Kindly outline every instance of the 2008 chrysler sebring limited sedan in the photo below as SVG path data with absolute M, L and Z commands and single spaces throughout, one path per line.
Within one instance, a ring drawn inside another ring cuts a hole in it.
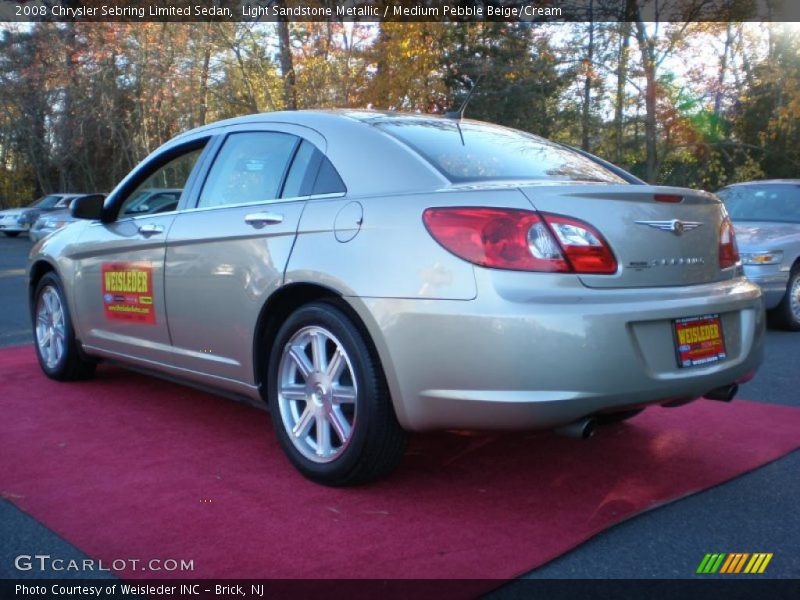
M 332 486 L 363 482 L 388 473 L 402 458 L 406 430 L 529 428 L 558 428 L 587 431 L 592 422 L 622 420 L 649 404 L 681 404 L 704 395 L 730 400 L 738 383 L 751 376 L 761 360 L 764 314 L 760 290 L 743 277 L 733 230 L 721 201 L 706 192 L 649 186 L 604 161 L 525 133 L 475 121 L 389 113 L 320 111 L 252 115 L 192 130 L 163 145 L 126 177 L 104 201 L 99 196 L 80 198 L 71 210 L 84 220 L 45 239 L 32 250 L 29 267 L 31 304 L 39 362 L 48 376 L 65 381 L 90 375 L 98 359 L 111 359 L 268 404 L 280 444 L 296 467 L 307 477 Z M 131 214 L 125 209 L 141 189 L 182 190 L 175 210 Z

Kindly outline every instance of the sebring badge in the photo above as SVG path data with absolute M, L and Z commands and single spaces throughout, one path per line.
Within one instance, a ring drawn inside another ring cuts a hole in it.
M 676 219 L 665 221 L 636 221 L 636 224 L 645 225 L 664 231 L 670 231 L 677 236 L 681 235 L 686 231 L 690 231 L 701 226 L 702 222 L 695 222 L 683 221 Z

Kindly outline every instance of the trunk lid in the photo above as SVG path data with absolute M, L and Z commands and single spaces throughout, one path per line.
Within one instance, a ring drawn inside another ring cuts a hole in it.
M 593 184 L 547 185 L 527 184 L 519 188 L 536 209 L 542 212 L 564 215 L 583 220 L 598 230 L 610 245 L 619 265 L 615 275 L 579 275 L 585 286 L 599 288 L 613 288 L 693 285 L 713 282 L 731 277 L 730 270 L 722 271 L 719 266 L 719 231 L 726 213 L 723 205 L 714 195 L 688 189 L 658 186 Z M 673 200 L 680 198 L 678 202 L 656 201 L 656 195 L 671 196 Z

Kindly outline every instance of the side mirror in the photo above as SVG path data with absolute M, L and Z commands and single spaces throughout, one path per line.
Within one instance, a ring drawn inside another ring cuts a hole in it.
M 80 219 L 97 220 L 101 219 L 105 199 L 105 195 L 101 194 L 92 194 L 80 197 L 72 201 L 70 208 L 70 212 L 73 217 Z

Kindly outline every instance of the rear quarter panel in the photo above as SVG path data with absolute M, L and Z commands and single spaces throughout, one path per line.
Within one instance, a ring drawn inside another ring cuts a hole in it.
M 443 191 L 418 194 L 309 200 L 301 219 L 297 239 L 286 272 L 286 283 L 307 282 L 320 284 L 333 289 L 345 296 L 423 299 L 470 300 L 478 296 L 472 265 L 448 252 L 431 237 L 424 225 L 422 216 L 425 208 L 441 206 L 500 206 L 530 210 L 531 206 L 519 191 L 510 189 L 487 191 Z M 352 238 L 345 242 L 337 240 L 334 224 L 340 211 L 351 202 L 357 202 L 362 206 L 363 214 L 361 225 L 349 225 L 356 230 L 338 238 Z

